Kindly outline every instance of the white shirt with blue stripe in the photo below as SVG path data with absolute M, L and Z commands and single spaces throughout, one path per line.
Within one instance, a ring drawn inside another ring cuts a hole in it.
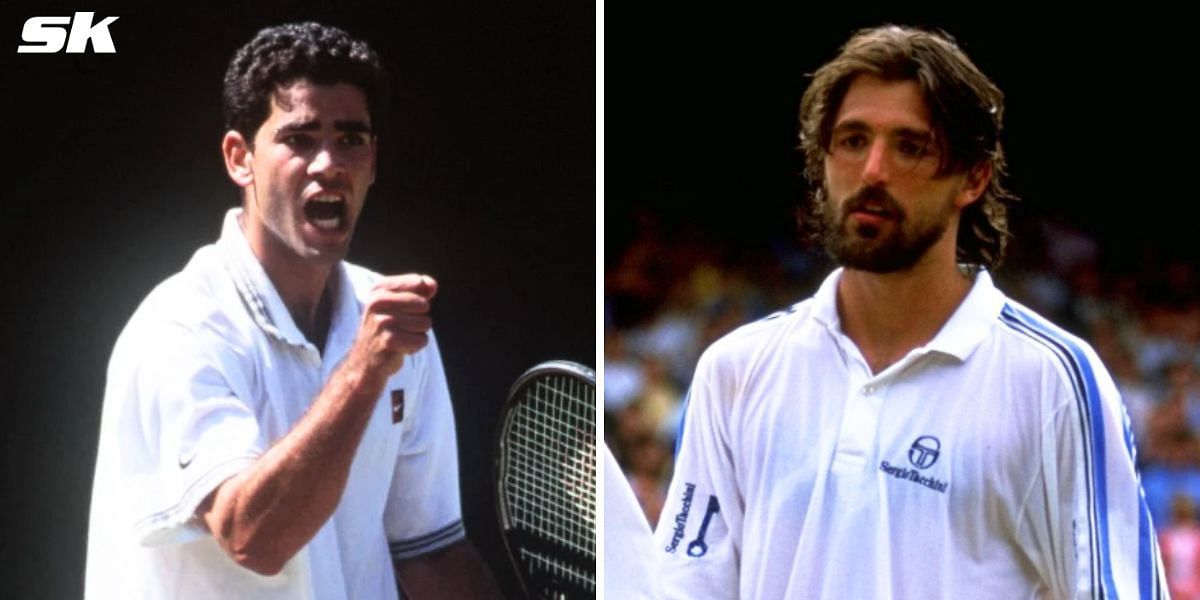
M 666 597 L 682 599 L 1019 598 L 1161 598 L 1167 596 L 1153 528 L 1135 471 L 1133 441 L 1117 389 L 1090 346 L 1002 295 L 986 272 L 978 273 L 967 297 L 932 341 L 875 375 L 841 327 L 835 304 L 840 269 L 829 276 L 814 297 L 717 340 L 701 357 L 691 389 L 672 484 L 656 533 Z

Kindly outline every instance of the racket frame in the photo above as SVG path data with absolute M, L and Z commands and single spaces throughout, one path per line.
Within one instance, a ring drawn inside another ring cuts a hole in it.
M 562 360 L 553 360 L 537 364 L 518 377 L 510 388 L 505 404 L 501 411 L 500 427 L 497 434 L 494 481 L 497 498 L 496 509 L 504 543 L 523 590 L 528 598 L 550 598 L 557 600 L 568 598 L 565 592 L 547 596 L 534 596 L 544 592 L 535 582 L 530 580 L 530 568 L 521 555 L 521 548 L 527 545 L 548 547 L 553 545 L 523 534 L 516 525 L 505 491 L 504 479 L 512 467 L 508 456 L 509 433 L 513 429 L 517 407 L 526 401 L 523 391 L 526 386 L 538 378 L 549 375 L 557 375 L 571 377 L 590 387 L 594 398 L 596 378 L 594 370 L 577 362 Z M 597 501 L 595 497 L 597 482 L 593 479 L 591 487 L 593 512 Z M 596 461 L 596 446 L 593 438 L 591 460 Z M 592 423 L 595 432 L 596 416 L 593 412 Z M 593 562 L 591 576 L 595 579 L 595 566 Z M 593 469 L 593 477 L 597 476 L 597 471 Z

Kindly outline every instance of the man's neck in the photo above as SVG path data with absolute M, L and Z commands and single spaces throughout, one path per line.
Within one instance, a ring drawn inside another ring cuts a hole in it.
M 322 348 L 329 328 L 331 311 L 331 294 L 327 286 L 333 267 L 325 267 L 318 271 L 312 269 L 310 265 L 296 265 L 290 266 L 278 264 L 269 265 L 264 262 L 263 267 L 296 325 L 309 341 Z
M 249 239 L 253 236 L 243 228 L 252 251 L 284 304 L 297 327 L 309 341 L 323 349 L 331 318 L 331 295 L 328 290 L 328 284 L 335 265 L 314 264 L 297 256 L 289 249 L 271 239 Z
M 914 349 L 926 344 L 936 336 L 968 294 L 973 282 L 961 273 L 953 261 L 930 261 L 928 255 L 909 270 L 885 274 L 846 269 L 839 280 L 837 290 L 837 307 L 843 331 L 856 345 L 866 360 L 872 372 L 877 374 L 901 359 Z

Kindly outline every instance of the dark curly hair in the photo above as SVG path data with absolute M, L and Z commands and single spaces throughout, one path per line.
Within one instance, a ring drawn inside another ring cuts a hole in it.
M 836 114 L 854 78 L 867 74 L 889 81 L 916 81 L 929 108 L 936 139 L 942 149 L 938 175 L 962 173 L 987 161 L 993 167 L 990 183 L 980 198 L 963 209 L 957 234 L 957 261 L 973 269 L 996 270 L 1002 263 L 1010 234 L 1007 219 L 1007 206 L 1018 199 L 1003 187 L 1005 160 L 1000 140 L 1004 107 L 1003 94 L 995 84 L 978 69 L 947 34 L 891 25 L 857 31 L 842 48 L 838 56 L 817 70 L 802 99 L 800 109 L 800 147 L 805 153 L 805 176 L 811 187 L 809 202 L 800 215 L 801 227 L 818 238 L 822 237 L 827 199 L 824 188 L 824 161 L 827 156 Z
M 238 50 L 228 66 L 223 83 L 223 110 L 226 130 L 236 130 L 252 143 L 255 133 L 269 115 L 271 96 L 279 89 L 301 79 L 320 85 L 347 83 L 361 88 L 366 95 L 373 131 L 378 132 L 383 126 L 381 115 L 389 99 L 388 77 L 377 55 L 365 42 L 354 39 L 343 30 L 313 22 L 280 25 L 260 30 L 252 40 Z

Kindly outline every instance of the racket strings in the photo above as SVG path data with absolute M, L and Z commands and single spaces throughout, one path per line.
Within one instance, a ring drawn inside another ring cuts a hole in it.
M 510 467 L 506 472 L 505 486 L 514 525 L 530 534 L 558 544 L 589 563 L 594 563 L 596 514 L 595 387 L 568 376 L 545 376 L 524 389 L 524 403 L 513 413 L 508 447 Z M 558 558 L 522 548 L 531 567 L 546 571 L 553 576 L 594 589 L 594 572 Z
M 560 483 L 570 484 L 563 490 L 573 494 L 572 499 L 577 503 L 587 504 L 586 513 L 594 526 L 595 512 L 595 487 L 596 469 L 594 457 L 594 423 L 577 413 L 567 411 L 565 420 L 561 415 L 522 412 L 516 423 L 516 429 L 522 436 L 523 444 L 517 444 L 514 450 L 527 461 L 524 465 L 534 474 L 533 483 L 537 484 L 558 479 Z M 574 439 L 564 439 L 563 432 L 574 432 Z M 556 389 L 547 386 L 543 391 L 558 393 Z M 562 405 L 552 405 L 561 413 Z M 570 401 L 578 403 L 575 397 Z M 554 459 L 547 462 L 547 456 Z
M 587 546 L 594 544 L 595 494 L 594 424 L 587 417 L 587 409 L 594 410 L 594 404 L 580 398 L 579 384 L 568 378 L 557 378 L 563 381 L 539 382 L 526 393 L 530 410 L 519 412 L 514 426 L 517 442 L 514 446 L 516 492 L 525 491 L 534 492 L 517 499 L 531 519 L 531 524 L 540 527 L 579 551 L 588 552 Z M 566 394 L 559 386 L 566 384 L 575 387 Z
M 593 574 L 589 571 L 571 564 L 556 560 L 526 549 L 521 549 L 521 555 L 531 565 L 566 581 L 587 582 L 594 584 Z

